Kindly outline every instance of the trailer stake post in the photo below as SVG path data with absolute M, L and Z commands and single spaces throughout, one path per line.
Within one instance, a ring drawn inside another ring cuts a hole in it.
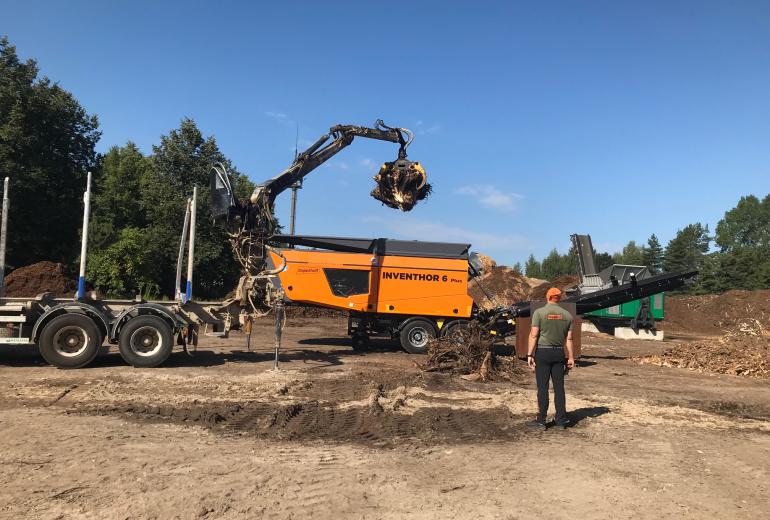
M 5 283 L 4 279 L 5 275 L 5 263 L 7 234 L 7 225 L 9 205 L 9 177 L 5 177 L 4 182 L 2 208 L 2 214 L 0 226 L 0 297 L 5 297 Z
M 82 233 L 81 251 L 80 260 L 80 266 L 78 282 L 77 297 L 78 300 L 83 299 L 85 295 L 85 277 L 88 234 L 88 228 L 90 212 L 90 204 L 91 188 L 92 174 L 89 170 L 87 174 L 87 183 L 86 190 L 84 194 L 84 207 Z
M 184 294 L 181 289 L 182 281 L 182 265 L 184 257 L 184 249 L 187 238 L 189 228 L 191 208 L 191 199 L 188 198 L 186 208 L 178 256 L 175 284 L 175 289 L 174 293 L 176 301 L 181 304 L 185 303 L 184 298 L 186 295 L 186 289 Z
M 193 267 L 196 224 L 197 202 L 197 186 L 193 188 L 193 194 L 190 209 L 189 239 L 188 260 L 187 281 L 185 299 L 184 304 L 192 300 Z

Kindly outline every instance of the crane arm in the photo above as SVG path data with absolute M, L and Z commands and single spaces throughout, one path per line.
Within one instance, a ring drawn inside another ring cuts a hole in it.
M 233 233 L 256 230 L 265 237 L 272 234 L 274 226 L 272 208 L 278 195 L 299 182 L 310 173 L 352 143 L 355 137 L 360 137 L 397 143 L 399 147 L 397 159 L 391 163 L 386 162 L 374 178 L 377 186 L 370 195 L 390 207 L 408 211 L 418 202 L 429 195 L 431 188 L 427 181 L 425 171 L 419 163 L 408 161 L 406 151 L 413 138 L 412 132 L 404 128 L 389 127 L 381 120 L 376 120 L 374 127 L 367 127 L 351 125 L 335 125 L 307 149 L 298 155 L 290 166 L 278 175 L 255 187 L 248 200 L 238 201 L 235 196 L 230 176 L 221 163 L 213 166 L 211 178 L 212 213 L 215 219 L 224 218 Z
M 322 136 L 306 150 L 298 155 L 292 165 L 275 177 L 256 187 L 252 197 L 253 203 L 260 198 L 261 192 L 265 192 L 270 204 L 274 203 L 277 196 L 284 191 L 303 179 L 307 175 L 352 143 L 355 137 L 361 137 L 392 142 L 399 144 L 398 159 L 406 159 L 406 149 L 412 141 L 412 134 L 408 129 L 387 127 L 382 120 L 377 120 L 374 128 L 351 125 L 336 125 L 330 128 L 329 133 Z

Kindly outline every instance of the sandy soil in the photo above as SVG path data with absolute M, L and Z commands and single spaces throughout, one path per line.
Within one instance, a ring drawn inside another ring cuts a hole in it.
M 92 368 L 65 372 L 48 366 L 27 346 L 0 349 L 0 447 L 0 518 L 504 518 L 764 518 L 768 509 L 768 469 L 770 465 L 770 385 L 762 381 L 633 363 L 629 357 L 660 352 L 664 344 L 623 341 L 589 335 L 585 341 L 583 362 L 568 376 L 568 405 L 575 425 L 565 431 L 531 432 L 524 425 L 534 411 L 534 382 L 482 384 L 438 374 L 423 374 L 414 366 L 421 358 L 401 352 L 385 341 L 366 354 L 353 353 L 344 334 L 345 322 L 333 319 L 294 319 L 285 333 L 280 372 L 272 371 L 270 323 L 257 325 L 249 353 L 242 336 L 210 341 L 193 358 L 177 352 L 164 368 L 141 370 L 125 366 L 115 351 L 102 355 Z

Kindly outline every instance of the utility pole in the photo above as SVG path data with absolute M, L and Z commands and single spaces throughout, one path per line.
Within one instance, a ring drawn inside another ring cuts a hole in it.
M 295 233 L 296 212 L 297 194 L 298 190 L 302 188 L 302 181 L 300 180 L 293 184 L 292 187 L 291 211 L 290 218 L 290 235 L 294 235 Z

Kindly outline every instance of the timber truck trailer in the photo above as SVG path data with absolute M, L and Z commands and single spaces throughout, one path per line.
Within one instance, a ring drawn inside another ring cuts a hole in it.
M 85 292 L 85 268 L 90 202 L 91 175 L 89 171 L 84 200 L 85 204 L 80 276 L 78 282 L 78 291 L 74 298 L 55 298 L 51 293 L 44 293 L 31 298 L 15 297 L 0 297 L 0 344 L 25 345 L 36 345 L 46 361 L 59 368 L 81 368 L 92 362 L 99 353 L 105 341 L 109 344 L 117 344 L 124 360 L 135 367 L 155 367 L 166 361 L 176 344 L 189 353 L 197 344 L 200 330 L 207 336 L 225 337 L 230 326 L 230 313 L 223 313 L 218 302 L 196 302 L 192 300 L 192 273 L 195 233 L 195 220 L 197 188 L 188 202 L 178 259 L 176 299 L 172 301 L 160 301 L 99 299 Z M 182 264 L 189 229 L 189 234 L 186 291 L 180 291 Z M 6 179 L 2 214 L 7 216 L 8 200 L 8 179 Z M 0 264 L 4 265 L 5 232 L 0 240 Z

